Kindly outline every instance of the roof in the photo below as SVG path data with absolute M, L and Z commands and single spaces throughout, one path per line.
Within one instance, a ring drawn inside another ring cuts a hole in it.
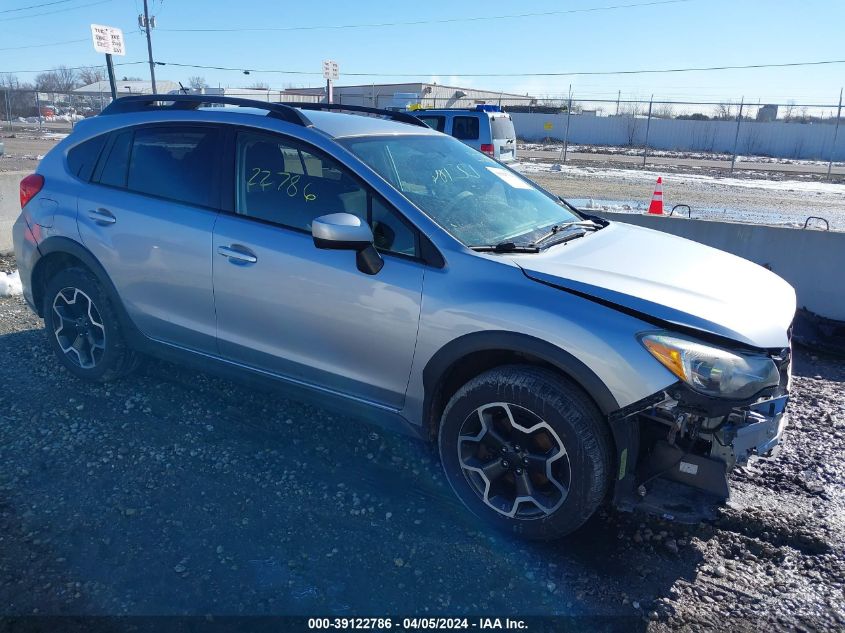
M 303 110 L 303 114 L 310 119 L 316 128 L 335 138 L 369 135 L 396 134 L 406 134 L 419 135 L 438 134 L 432 129 L 427 127 L 415 126 L 400 122 L 375 116 L 335 112 Z
M 333 138 L 369 135 L 398 135 L 403 134 L 428 135 L 437 133 L 408 113 L 380 110 L 361 106 L 267 103 L 254 100 L 214 95 L 128 95 L 111 102 L 96 119 L 118 115 L 178 115 L 179 120 L 220 121 L 231 114 L 265 117 L 269 116 L 287 123 L 316 129 Z

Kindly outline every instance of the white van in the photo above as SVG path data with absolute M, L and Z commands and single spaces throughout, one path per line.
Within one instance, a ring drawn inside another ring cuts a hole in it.
M 503 162 L 516 160 L 516 135 L 510 115 L 501 111 L 498 106 L 479 104 L 475 108 L 419 109 L 411 113 L 434 129 L 452 136 L 493 158 Z

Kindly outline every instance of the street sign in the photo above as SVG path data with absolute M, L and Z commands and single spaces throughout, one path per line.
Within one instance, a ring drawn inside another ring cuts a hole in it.
M 120 28 L 94 24 L 91 24 L 91 29 L 94 47 L 96 52 L 114 55 L 125 56 L 125 50 L 123 32 Z
M 339 66 L 337 62 L 332 60 L 324 60 L 322 63 L 323 75 L 325 79 L 330 80 L 337 80 L 339 77 Z

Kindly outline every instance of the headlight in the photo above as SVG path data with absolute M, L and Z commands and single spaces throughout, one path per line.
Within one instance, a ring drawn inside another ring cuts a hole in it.
M 779 370 L 773 360 L 765 356 L 740 353 L 706 345 L 678 336 L 661 333 L 644 334 L 639 338 L 648 351 L 674 374 L 695 390 L 708 396 L 721 397 L 732 399 L 742 399 L 750 397 L 766 387 L 777 386 L 780 380 Z

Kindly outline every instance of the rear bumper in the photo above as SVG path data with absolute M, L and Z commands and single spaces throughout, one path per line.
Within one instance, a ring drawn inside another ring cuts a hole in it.
M 36 241 L 36 236 L 25 218 L 25 213 L 20 213 L 12 228 L 12 232 L 15 257 L 22 285 L 24 299 L 30 308 L 37 313 L 33 297 L 31 278 L 33 269 L 40 256 Z

